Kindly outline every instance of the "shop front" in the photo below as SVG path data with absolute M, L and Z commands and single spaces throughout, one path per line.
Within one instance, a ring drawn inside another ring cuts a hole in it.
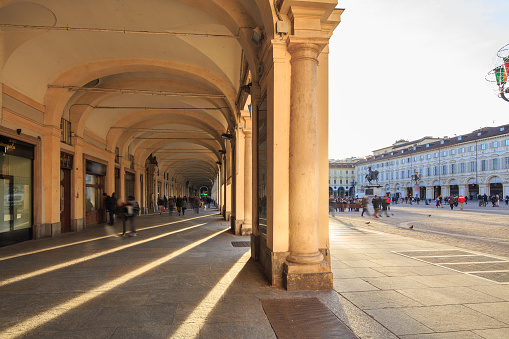
M 440 181 L 435 181 L 433 185 L 434 189 L 434 199 L 436 199 L 442 194 L 442 190 Z
M 3 246 L 27 240 L 32 239 L 33 229 L 33 176 L 34 146 L 24 142 L 4 136 L 0 136 L 0 197 L 1 201 L 0 216 L 0 246 Z
M 135 174 L 131 172 L 127 171 L 125 173 L 125 194 L 124 201 L 127 201 L 129 196 L 134 196 L 135 176 Z
M 106 171 L 106 165 L 88 160 L 86 160 L 85 191 L 86 224 L 89 225 L 105 222 L 106 218 L 103 203 L 102 195 L 104 191 Z
M 459 185 L 457 180 L 451 180 L 449 184 L 449 195 L 452 196 L 459 196 Z

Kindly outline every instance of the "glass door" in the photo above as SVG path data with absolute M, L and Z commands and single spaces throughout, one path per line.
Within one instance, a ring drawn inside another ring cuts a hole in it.
M 0 175 L 0 196 L 2 199 L 2 204 L 0 216 L 0 233 L 9 232 L 14 230 L 14 181 L 12 176 Z

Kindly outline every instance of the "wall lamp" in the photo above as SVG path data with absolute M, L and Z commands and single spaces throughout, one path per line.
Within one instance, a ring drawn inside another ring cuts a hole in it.
M 218 152 L 223 155 L 227 154 L 225 153 L 227 152 L 223 150 L 219 150 Z
M 221 135 L 222 138 L 226 140 L 230 140 L 232 137 L 232 135 L 227 133 L 225 133 Z

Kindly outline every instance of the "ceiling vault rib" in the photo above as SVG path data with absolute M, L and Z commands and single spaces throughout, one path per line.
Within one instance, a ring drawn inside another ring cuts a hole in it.
M 226 97 L 225 95 L 219 94 L 198 93 L 176 92 L 161 91 L 138 89 L 126 89 L 104 88 L 96 87 L 98 88 L 93 88 L 76 86 L 54 85 L 48 85 L 48 88 L 67 89 L 70 91 L 98 92 L 116 93 L 127 94 L 139 94 L 154 95 L 165 96 L 186 97 L 209 98 L 213 98 L 222 99 Z
M 105 106 L 85 104 L 72 104 L 70 109 L 75 106 L 86 106 L 95 109 L 108 109 L 112 110 L 119 109 L 129 109 L 150 110 L 214 110 L 229 109 L 229 107 L 161 107 L 139 106 Z
M 41 25 L 6 24 L 0 24 L 0 28 L 22 29 L 29 30 L 47 30 L 70 31 L 99 32 L 111 33 L 134 34 L 162 35 L 169 36 L 191 36 L 209 38 L 207 37 L 218 38 L 229 38 L 238 39 L 240 35 L 240 30 L 245 29 L 253 29 L 256 27 L 239 27 L 237 34 L 225 34 L 203 33 L 183 32 L 161 31 L 123 29 L 100 28 L 86 27 L 53 26 Z

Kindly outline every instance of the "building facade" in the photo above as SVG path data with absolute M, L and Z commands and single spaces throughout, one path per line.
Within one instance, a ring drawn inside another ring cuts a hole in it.
M 352 159 L 338 160 L 329 160 L 329 197 L 338 198 L 349 196 L 355 196 L 356 192 L 356 182 L 357 178 L 356 171 L 356 163 L 359 159 L 353 158 Z
M 373 156 L 355 162 L 357 183 L 356 188 L 357 192 L 369 183 L 366 178 L 370 166 L 373 171 L 379 171 L 378 184 L 393 197 L 416 197 L 434 199 L 438 196 L 463 195 L 474 197 L 479 194 L 495 195 L 504 196 L 509 195 L 509 125 L 482 128 L 467 134 L 453 137 L 435 138 L 427 137 L 410 142 L 400 141 L 391 146 L 375 152 Z

